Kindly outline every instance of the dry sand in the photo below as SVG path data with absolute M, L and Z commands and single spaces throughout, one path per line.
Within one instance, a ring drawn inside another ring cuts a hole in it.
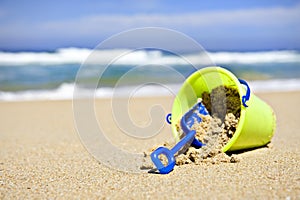
M 136 174 L 121 172 L 108 168 L 93 158 L 82 145 L 78 136 L 74 125 L 71 101 L 6 102 L 0 102 L 0 199 L 29 199 L 36 198 L 61 199 L 88 198 L 139 199 L 152 198 L 167 199 L 171 198 L 182 199 L 216 199 L 241 199 L 245 198 L 266 199 L 300 199 L 300 127 L 299 112 L 300 92 L 258 94 L 258 96 L 267 101 L 274 109 L 277 116 L 277 129 L 272 142 L 273 148 L 261 148 L 237 154 L 241 162 L 235 163 L 226 163 L 214 164 L 204 163 L 200 165 L 184 165 L 176 168 L 168 175 L 151 174 L 145 173 Z M 136 113 L 143 109 L 145 100 L 141 100 L 136 106 Z M 103 101 L 99 101 L 101 112 L 105 114 L 107 104 Z M 165 104 L 171 104 L 172 99 L 166 97 Z M 162 131 L 166 133 L 170 131 L 169 127 L 165 127 Z M 140 117 L 141 123 L 146 119 Z

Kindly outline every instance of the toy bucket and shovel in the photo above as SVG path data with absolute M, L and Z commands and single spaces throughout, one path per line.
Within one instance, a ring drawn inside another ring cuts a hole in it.
M 182 136 L 177 132 L 176 124 L 187 111 L 197 103 L 198 98 L 201 98 L 203 93 L 206 92 L 210 93 L 215 88 L 222 85 L 236 88 L 239 93 L 241 100 L 241 110 L 239 122 L 236 130 L 233 136 L 222 149 L 223 152 L 229 151 L 233 151 L 263 146 L 270 142 L 275 130 L 276 124 L 275 114 L 270 106 L 252 93 L 251 94 L 250 89 L 245 81 L 237 79 L 232 73 L 225 69 L 220 67 L 208 67 L 197 71 L 187 78 L 187 79 L 182 86 L 174 101 L 172 111 L 172 131 L 176 141 L 179 141 Z M 246 85 L 246 88 L 243 86 Z
M 173 103 L 172 114 L 167 117 L 167 121 L 171 122 L 172 130 L 174 136 L 177 143 L 171 150 L 161 147 L 154 151 L 151 155 L 151 159 L 157 167 L 160 173 L 169 173 L 173 168 L 175 164 L 175 160 L 174 155 L 185 146 L 189 146 L 191 144 L 201 147 L 202 144 L 194 138 L 196 132 L 188 129 L 192 126 L 187 126 L 188 121 L 194 121 L 191 119 L 197 119 L 199 123 L 202 119 L 192 117 L 191 111 L 197 109 L 202 113 L 204 108 L 200 103 L 197 103 L 199 98 L 201 98 L 203 93 L 206 92 L 211 93 L 212 90 L 220 86 L 225 86 L 234 88 L 238 91 L 240 98 L 241 109 L 239 122 L 235 132 L 232 137 L 222 149 L 223 152 L 241 150 L 263 146 L 270 142 L 275 130 L 276 124 L 275 115 L 271 107 L 252 93 L 251 92 L 247 82 L 237 79 L 232 73 L 225 69 L 220 67 L 207 67 L 193 73 L 191 76 L 189 76 L 182 86 Z M 158 157 L 160 154 L 164 154 L 168 160 L 167 166 L 164 166 L 161 162 Z M 180 122 L 183 129 L 183 135 L 177 131 L 177 123 Z M 172 119 L 173 120 L 168 120 L 171 115 Z

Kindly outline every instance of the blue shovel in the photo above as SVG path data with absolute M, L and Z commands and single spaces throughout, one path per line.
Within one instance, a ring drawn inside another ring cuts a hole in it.
M 202 120 L 198 114 L 196 113 L 197 111 L 201 114 L 206 115 L 209 113 L 201 102 L 199 102 L 190 109 L 181 119 L 181 127 L 185 135 L 172 149 L 169 149 L 165 147 L 161 147 L 157 148 L 154 152 L 151 153 L 151 158 L 156 167 L 162 175 L 163 174 L 167 174 L 171 171 L 172 171 L 176 163 L 175 156 L 175 154 L 185 146 L 189 144 L 191 144 L 196 147 L 201 147 L 204 145 L 200 141 L 195 138 L 196 131 L 194 130 L 190 130 L 190 129 L 193 125 L 195 123 L 195 119 L 199 124 Z M 165 155 L 167 158 L 168 162 L 166 166 L 165 166 L 159 158 L 161 154 Z

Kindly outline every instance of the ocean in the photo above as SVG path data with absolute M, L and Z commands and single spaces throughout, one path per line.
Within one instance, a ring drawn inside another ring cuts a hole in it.
M 173 95 L 177 92 L 185 78 L 196 70 L 209 65 L 216 65 L 221 66 L 230 70 L 239 78 L 247 80 L 253 92 L 270 91 L 291 91 L 300 90 L 300 52 L 295 50 L 267 51 L 241 52 L 228 52 L 224 51 L 214 52 L 207 52 L 210 62 L 202 62 L 201 56 L 204 56 L 198 52 L 183 53 L 179 56 L 165 51 L 150 49 L 144 49 L 133 51 L 124 55 L 121 53 L 130 51 L 127 49 L 105 49 L 93 51 L 92 49 L 78 48 L 62 48 L 52 52 L 14 52 L 0 51 L 0 101 L 46 100 L 72 99 L 75 85 L 83 91 L 94 89 L 96 83 L 96 88 L 94 91 L 95 96 L 99 98 L 105 98 L 116 94 L 119 95 L 131 93 L 138 96 Z M 94 57 L 88 57 L 93 52 Z M 77 74 L 81 69 L 81 74 Z

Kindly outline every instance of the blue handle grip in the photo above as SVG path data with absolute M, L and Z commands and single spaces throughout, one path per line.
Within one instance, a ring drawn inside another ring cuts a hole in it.
M 166 117 L 166 121 L 170 124 L 171 124 L 172 114 L 170 112 Z
M 239 82 L 244 85 L 245 85 L 247 89 L 246 94 L 247 95 L 242 96 L 242 102 L 244 107 L 248 107 L 249 106 L 245 103 L 248 101 L 249 101 L 250 97 L 250 88 L 248 84 L 245 80 L 239 79 Z

